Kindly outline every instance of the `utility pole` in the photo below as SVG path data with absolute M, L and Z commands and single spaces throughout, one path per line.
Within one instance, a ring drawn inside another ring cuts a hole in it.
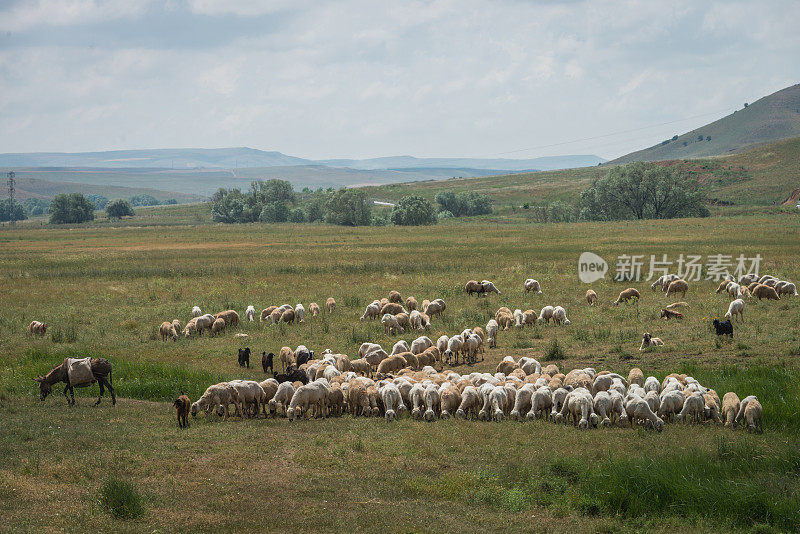
M 8 186 L 10 202 L 10 223 L 12 226 L 15 225 L 14 194 L 15 186 L 15 171 L 9 171 L 7 175 L 8 177 Z

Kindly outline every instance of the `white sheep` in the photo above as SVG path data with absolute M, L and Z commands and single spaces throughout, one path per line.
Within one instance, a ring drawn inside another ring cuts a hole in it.
M 495 319 L 490 319 L 487 324 L 486 328 L 487 342 L 489 348 L 496 348 L 496 344 L 497 336 L 499 329 L 499 325 Z
M 539 417 L 545 418 L 553 406 L 553 394 L 551 388 L 547 386 L 541 386 L 536 389 L 533 394 L 531 400 L 531 407 L 525 418 L 530 420 Z
M 682 422 L 687 421 L 690 416 L 694 422 L 698 423 L 702 422 L 704 416 L 705 402 L 703 395 L 699 392 L 695 392 L 685 399 L 683 408 L 680 413 L 676 416 L 676 420 Z
M 385 383 L 379 390 L 384 405 L 385 413 L 385 419 L 388 423 L 400 416 L 406 409 L 399 389 L 394 383 Z
M 612 404 L 610 395 L 607 390 L 595 392 L 594 401 L 594 410 L 600 420 L 600 426 L 611 426 L 612 421 L 609 415 L 612 409 Z
M 531 399 L 536 389 L 535 385 L 530 383 L 526 383 L 517 391 L 514 406 L 510 413 L 511 420 L 522 420 L 524 416 L 523 414 L 527 414 L 530 410 L 531 404 Z
M 245 311 L 245 315 L 250 322 L 254 322 L 255 309 L 253 305 L 249 305 Z
M 383 315 L 381 319 L 381 323 L 384 327 L 386 333 L 392 334 L 401 333 L 405 331 L 399 324 L 395 315 L 389 314 L 388 313 Z
M 420 383 L 414 383 L 409 393 L 410 404 L 412 408 L 411 413 L 412 418 L 416 419 L 420 419 L 423 414 L 425 387 Z
M 400 340 L 394 344 L 392 351 L 390 354 L 390 356 L 404 352 L 410 352 L 408 343 L 404 340 Z
M 540 324 L 545 323 L 549 324 L 549 320 L 553 318 L 554 308 L 553 306 L 546 306 L 541 309 L 540 314 L 538 318 L 538 323 Z
M 744 323 L 743 312 L 745 305 L 744 300 L 740 299 L 733 300 L 730 304 L 727 312 L 724 317 L 730 320 L 733 316 L 734 320 L 737 316 Z
M 424 415 L 424 419 L 429 422 L 434 420 L 436 418 L 437 412 L 441 407 L 441 400 L 438 391 L 438 387 L 434 384 L 430 384 L 425 388 L 423 398 L 424 404 L 426 408 Z
M 627 418 L 632 426 L 636 422 L 645 424 L 649 427 L 653 428 L 658 431 L 663 430 L 663 420 L 656 415 L 651 409 L 648 403 L 641 397 L 635 395 L 626 402 L 625 406 Z
M 659 393 L 661 385 L 657 378 L 652 376 L 648 376 L 645 381 L 644 385 L 644 389 L 645 393 L 652 391 Z
M 455 358 L 455 363 L 458 364 L 458 357 L 459 353 L 463 352 L 464 339 L 460 335 L 456 335 L 448 339 L 448 346 L 443 356 L 449 365 L 451 358 Z
M 571 324 L 569 320 L 566 315 L 565 309 L 561 306 L 557 306 L 553 308 L 553 319 L 556 325 L 561 325 L 559 324 L 569 325 Z
M 410 348 L 410 352 L 414 354 L 420 354 L 432 346 L 433 346 L 433 342 L 426 336 L 420 336 L 413 341 Z
M 478 413 L 482 406 L 482 400 L 477 388 L 472 385 L 465 387 L 461 393 L 461 403 L 456 413 L 457 418 L 463 419 L 469 416 L 477 417 Z
M 417 310 L 411 310 L 409 317 L 409 323 L 411 327 L 417 330 L 425 330 L 427 324 L 422 313 Z
M 294 309 L 296 321 L 301 323 L 304 322 L 304 319 L 306 311 L 304 307 L 301 303 L 298 303 L 295 307 Z
M 359 320 L 364 321 L 365 319 L 370 320 L 377 318 L 380 316 L 381 307 L 379 302 L 375 301 L 367 306 L 364 313 Z
M 444 353 L 447 349 L 449 338 L 448 336 L 444 335 L 443 335 L 439 337 L 437 341 L 436 346 L 440 354 L 444 354 Z
M 487 280 L 484 280 L 480 282 L 483 287 L 483 290 L 484 294 L 493 292 L 499 295 L 502 293 L 495 287 L 495 286 L 492 282 Z
M 316 415 L 320 415 L 325 418 L 327 407 L 328 386 L 321 381 L 314 381 L 299 387 L 294 394 L 287 410 L 287 417 L 289 421 L 293 421 L 298 411 L 307 414 L 310 408 L 314 406 Z
M 515 309 L 513 313 L 513 317 L 515 322 L 514 326 L 518 328 L 522 328 L 524 325 L 524 315 L 521 309 Z
M 192 311 L 192 317 L 199 317 L 203 315 L 201 310 L 199 306 L 193 306 Z
M 229 405 L 232 404 L 238 406 L 239 401 L 237 392 L 228 382 L 222 382 L 208 387 L 201 397 L 191 405 L 191 415 L 195 417 L 201 409 L 208 414 L 213 410 L 223 409 L 223 420 L 227 419 L 229 412 Z
M 681 391 L 672 389 L 661 393 L 660 399 L 660 405 L 656 413 L 660 417 L 666 421 L 674 419 L 674 417 L 682 411 L 686 397 Z
M 264 403 L 264 399 L 266 395 L 263 389 L 258 382 L 250 380 L 233 380 L 228 383 L 236 390 L 240 400 L 237 404 L 237 411 L 239 416 L 251 415 L 250 408 L 254 408 L 251 414 L 258 415 L 260 405 Z
M 536 293 L 541 294 L 542 293 L 539 282 L 534 279 L 526 279 L 524 283 L 525 294 L 531 291 L 535 291 Z

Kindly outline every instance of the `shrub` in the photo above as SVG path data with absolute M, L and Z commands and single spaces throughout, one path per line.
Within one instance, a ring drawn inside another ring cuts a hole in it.
M 437 220 L 436 212 L 431 204 L 425 199 L 419 196 L 404 196 L 393 208 L 391 214 L 391 220 L 393 224 L 404 226 L 415 226 L 436 224 Z
M 325 206 L 326 215 L 325 220 L 330 224 L 334 224 L 348 226 L 367 226 L 372 222 L 371 209 L 367 201 L 365 191 L 354 189 L 340 189 L 330 194 L 327 198 Z
M 566 357 L 556 338 L 555 337 L 545 351 L 544 356 L 544 361 L 549 361 L 565 359 Z
M 134 216 L 134 211 L 131 205 L 127 200 L 119 199 L 109 202 L 106 206 L 106 213 L 108 218 L 120 219 L 124 216 Z
M 134 519 L 144 514 L 144 505 L 142 497 L 134 486 L 128 481 L 112 476 L 105 481 L 100 491 L 100 497 L 99 501 L 102 507 L 110 514 L 114 517 L 120 519 Z
M 54 224 L 60 224 L 83 223 L 94 219 L 94 204 L 80 193 L 72 193 L 70 194 L 59 194 L 54 197 L 50 205 L 50 222 Z

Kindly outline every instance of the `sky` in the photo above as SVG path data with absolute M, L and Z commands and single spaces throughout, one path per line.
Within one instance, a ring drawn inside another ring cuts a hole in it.
M 611 159 L 713 121 L 759 98 L 800 81 L 800 1 L 562 1 L 461 0 L 384 2 L 376 0 L 0 0 L 0 152 L 62 151 L 66 152 L 153 148 L 246 146 L 314 159 L 338 157 L 366 158 L 391 155 L 528 158 L 552 155 L 594 154 Z

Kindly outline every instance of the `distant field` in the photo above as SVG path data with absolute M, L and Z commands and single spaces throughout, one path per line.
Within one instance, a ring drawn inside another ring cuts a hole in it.
M 800 528 L 800 440 L 799 300 L 747 301 L 745 325 L 737 325 L 735 340 L 716 340 L 708 321 L 726 311 L 729 299 L 715 293 L 711 280 L 692 284 L 684 321 L 664 323 L 657 311 L 667 300 L 644 282 L 634 283 L 644 296 L 638 306 L 610 306 L 617 293 L 627 285 L 606 280 L 593 285 L 602 302 L 590 309 L 575 270 L 579 253 L 590 249 L 612 263 L 619 254 L 762 254 L 762 271 L 799 282 L 800 220 L 795 214 L 767 213 L 718 219 L 544 225 L 455 220 L 427 228 L 345 228 L 322 225 L 210 225 L 198 220 L 206 205 L 139 210 L 144 221 L 57 228 L 30 223 L 0 228 L 0 439 L 0 513 L 8 530 L 210 531 L 277 528 L 289 513 L 306 531 L 341 530 L 355 525 L 392 531 L 444 530 L 681 531 L 749 531 L 755 527 L 794 531 Z M 542 360 L 555 341 L 565 355 L 553 361 L 563 370 L 588 366 L 625 373 L 634 365 L 662 379 L 668 372 L 687 372 L 720 393 L 757 394 L 764 405 L 766 434 L 759 435 L 708 426 L 667 425 L 662 434 L 619 428 L 584 431 L 545 423 L 416 422 L 405 419 L 390 425 L 375 419 L 288 422 L 282 419 L 217 423 L 199 416 L 188 431 L 179 432 L 169 403 L 182 388 L 195 400 L 207 385 L 226 378 L 262 379 L 257 354 L 303 343 L 320 353 L 325 347 L 354 356 L 360 343 L 373 340 L 388 347 L 404 336 L 387 336 L 378 322 L 359 322 L 364 305 L 394 289 L 418 299 L 441 297 L 449 304 L 443 319 L 434 319 L 430 338 L 484 324 L 499 306 L 538 310 L 546 304 L 565 306 L 571 326 L 543 326 L 503 332 L 483 363 L 455 368 L 458 372 L 491 371 L 504 356 L 532 355 Z M 209 311 L 324 301 L 335 296 L 340 309 L 298 325 L 280 327 L 246 323 L 224 335 L 161 343 L 155 332 L 162 319 L 187 321 L 193 304 Z M 59 392 L 40 404 L 32 378 L 69 356 L 99 355 L 111 359 L 120 405 L 88 406 L 98 389 L 78 392 L 78 407 L 69 410 Z M 135 484 L 145 495 L 146 514 L 130 522 L 112 519 L 97 504 L 98 489 L 110 471 Z M 477 300 L 463 294 L 463 283 L 470 278 L 494 280 L 503 294 Z M 645 330 L 666 340 L 663 350 L 639 353 L 639 340 Z M 255 369 L 237 368 L 236 349 L 246 344 L 253 349 Z M 25 326 L 33 319 L 49 323 L 45 339 L 28 337 Z M 524 296 L 521 283 L 531 276 L 543 284 L 543 294 Z M 44 508 L 64 511 L 58 515 L 29 513 Z M 250 335 L 245 344 L 232 336 L 236 331 Z

